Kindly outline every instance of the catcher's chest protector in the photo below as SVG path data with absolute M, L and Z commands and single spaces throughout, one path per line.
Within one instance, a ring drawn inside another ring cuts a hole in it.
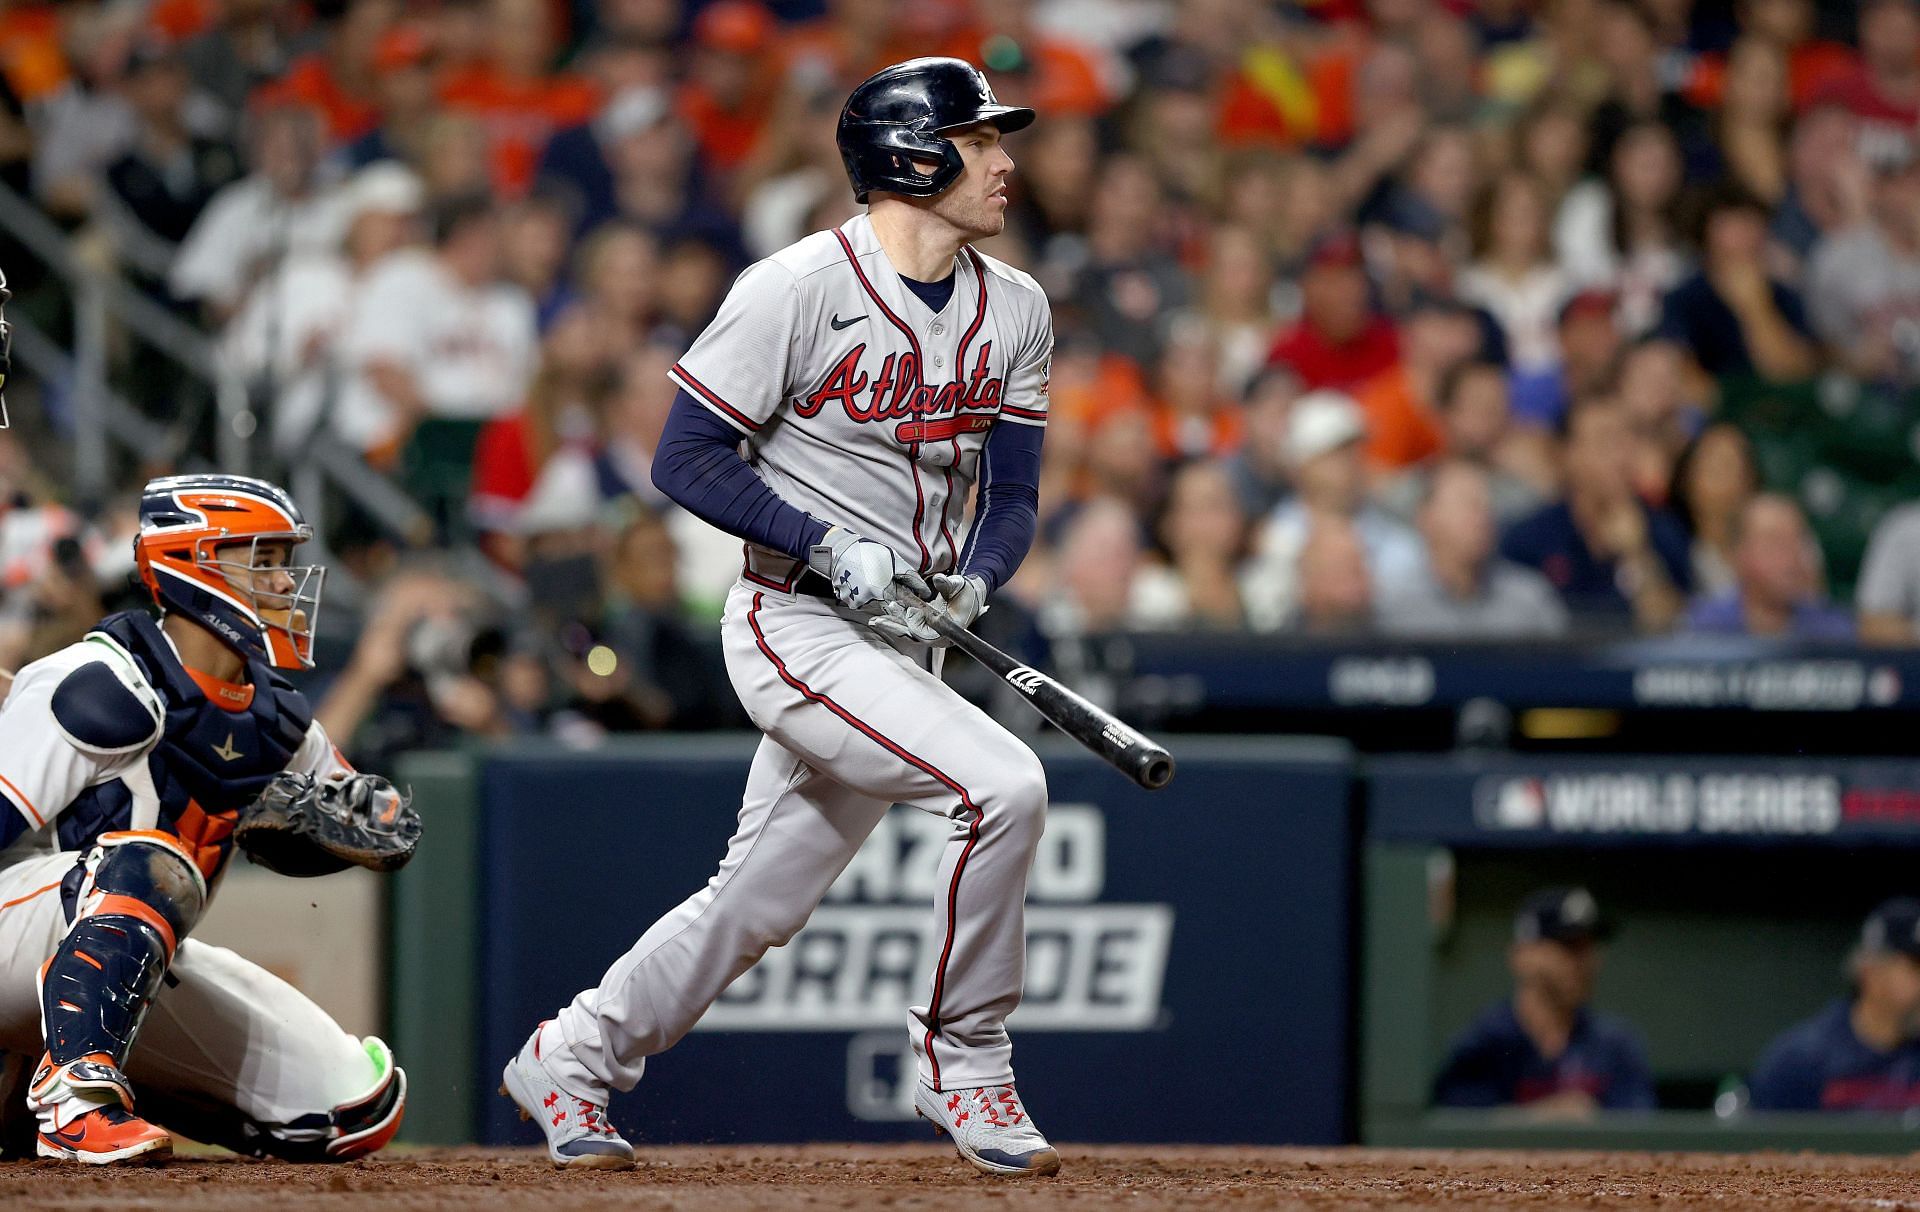
M 157 823 L 134 821 L 134 798 L 121 779 L 87 789 L 60 818 L 59 835 L 63 848 L 86 849 L 101 832 L 154 827 L 180 837 L 197 856 L 203 873 L 210 879 L 231 852 L 229 837 L 238 811 L 253 801 L 290 762 L 307 735 L 312 712 L 303 695 L 258 659 L 249 661 L 248 675 L 254 694 L 243 710 L 228 710 L 210 700 L 182 665 L 152 619 L 139 611 L 112 616 L 96 628 L 126 649 L 164 705 L 163 729 L 145 761 L 159 804 Z

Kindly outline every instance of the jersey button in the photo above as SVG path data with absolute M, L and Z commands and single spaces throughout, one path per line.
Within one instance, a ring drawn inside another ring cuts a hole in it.
M 944 367 L 945 363 L 944 356 L 936 355 L 933 359 L 933 365 L 936 367 Z
M 944 331 L 944 325 L 937 323 L 931 326 L 931 335 L 938 336 L 943 335 Z

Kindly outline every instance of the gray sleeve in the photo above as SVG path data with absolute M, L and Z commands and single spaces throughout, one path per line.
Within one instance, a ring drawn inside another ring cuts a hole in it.
M 1856 606 L 1861 612 L 1914 617 L 1920 614 L 1916 609 L 1916 600 L 1920 598 L 1920 511 L 1912 506 L 1905 506 L 1886 515 L 1875 529 L 1868 545 L 1855 595 Z

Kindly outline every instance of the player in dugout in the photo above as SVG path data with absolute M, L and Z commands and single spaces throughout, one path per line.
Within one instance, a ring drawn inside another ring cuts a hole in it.
M 1868 916 L 1846 966 L 1854 988 L 1851 998 L 1838 999 L 1814 1017 L 1787 1030 L 1769 1045 L 1754 1068 L 1749 1088 L 1751 1108 L 1760 1111 L 1904 1111 L 1920 1106 L 1920 899 L 1897 897 L 1882 903 Z
M 1477 1108 L 1521 1106 L 1541 1118 L 1579 1119 L 1601 1110 L 1645 1110 L 1656 1105 L 1651 1073 L 1639 1035 L 1627 1022 L 1589 1007 L 1602 956 L 1601 945 L 1613 933 L 1591 894 L 1583 888 L 1549 888 L 1526 897 L 1517 914 L 1507 960 L 1516 985 L 1512 996 L 1488 1008 L 1455 1040 L 1435 1084 L 1434 1101 L 1438 1106 Z

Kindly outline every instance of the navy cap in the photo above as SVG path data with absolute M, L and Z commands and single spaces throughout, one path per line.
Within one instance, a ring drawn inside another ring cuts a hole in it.
M 1871 952 L 1895 951 L 1920 960 L 1920 898 L 1896 897 L 1883 902 L 1870 913 L 1862 928 L 1861 949 Z
M 1528 896 L 1517 912 L 1514 923 L 1514 941 L 1520 943 L 1543 941 L 1574 943 L 1601 941 L 1612 936 L 1612 923 L 1602 917 L 1595 899 L 1585 888 L 1544 888 Z

